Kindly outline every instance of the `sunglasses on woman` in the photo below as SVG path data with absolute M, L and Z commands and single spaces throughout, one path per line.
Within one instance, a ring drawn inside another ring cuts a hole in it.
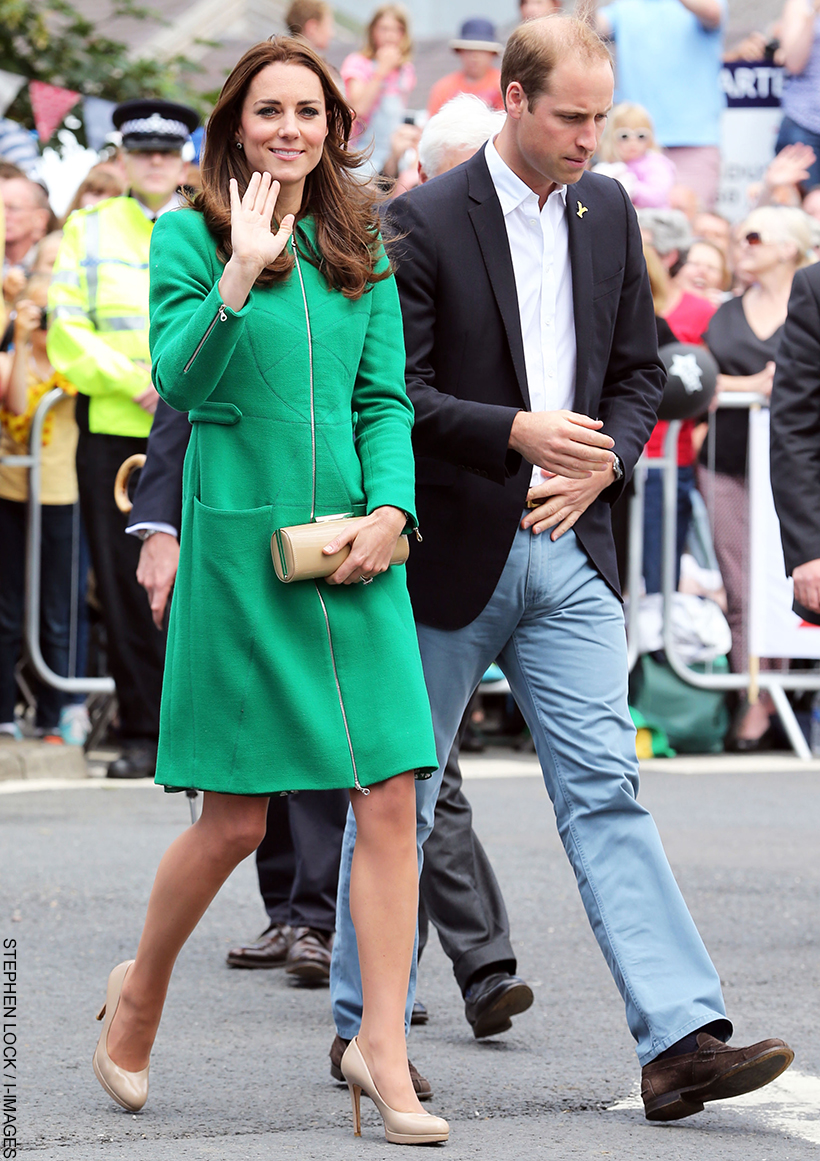
M 620 142 L 625 142 L 633 139 L 639 141 L 647 141 L 651 139 L 651 132 L 647 129 L 635 129 L 623 128 L 615 131 L 615 139 Z
M 765 240 L 758 231 L 751 231 L 746 234 L 743 239 L 748 246 L 755 246 L 765 244 Z

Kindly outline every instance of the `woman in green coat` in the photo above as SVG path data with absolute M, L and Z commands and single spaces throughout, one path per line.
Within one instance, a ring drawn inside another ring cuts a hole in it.
M 188 412 L 193 429 L 185 464 L 180 562 L 172 608 L 162 702 L 157 781 L 171 789 L 195 787 L 205 791 L 201 818 L 172 845 L 161 861 L 135 961 L 119 965 L 109 977 L 105 1021 L 94 1059 L 95 1074 L 112 1097 L 127 1108 L 140 1108 L 147 1095 L 148 1063 L 175 957 L 225 879 L 264 836 L 268 795 L 294 790 L 349 787 L 358 830 L 351 893 L 364 989 L 363 1027 L 343 1065 L 357 1107 L 362 1088 L 377 1099 L 390 1141 L 446 1140 L 447 1123 L 422 1111 L 411 1084 L 406 1057 L 404 1010 L 414 939 L 417 898 L 414 776 L 429 775 L 438 764 L 403 567 L 389 566 L 399 535 L 415 528 L 410 405 L 405 394 L 402 328 L 394 279 L 379 240 L 373 200 L 355 172 L 359 159 L 345 150 L 352 118 L 322 60 L 299 40 L 274 38 L 248 51 L 226 82 L 209 124 L 203 167 L 204 189 L 194 206 L 164 216 L 156 225 L 151 246 L 151 345 L 155 387 L 171 406 Z M 271 562 L 270 537 L 277 528 L 344 514 L 364 517 L 328 544 L 328 554 L 350 545 L 344 561 L 326 581 L 279 582 Z

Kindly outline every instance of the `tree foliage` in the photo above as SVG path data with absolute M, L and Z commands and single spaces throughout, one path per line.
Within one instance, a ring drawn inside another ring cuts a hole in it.
M 0 69 L 93 96 L 119 102 L 130 98 L 151 96 L 182 100 L 205 112 L 203 97 L 191 87 L 188 78 L 199 67 L 182 56 L 165 59 L 131 57 L 128 45 L 99 34 L 94 23 L 82 14 L 67 0 L 0 0 Z M 115 0 L 111 15 L 146 21 L 161 21 L 160 15 L 129 0 Z M 27 86 L 24 86 L 7 112 L 7 116 L 31 128 L 34 124 Z

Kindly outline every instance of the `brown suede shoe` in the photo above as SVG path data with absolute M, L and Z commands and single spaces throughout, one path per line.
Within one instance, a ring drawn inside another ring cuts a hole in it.
M 333 933 L 321 931 L 307 927 L 300 927 L 293 930 L 293 939 L 287 954 L 286 973 L 295 984 L 307 987 L 315 987 L 329 983 Z
M 255 942 L 230 949 L 227 955 L 227 964 L 233 967 L 263 969 L 283 967 L 287 960 L 288 951 L 293 940 L 293 929 L 285 924 L 273 924 Z
M 331 1046 L 329 1054 L 331 1063 L 330 1072 L 333 1079 L 342 1083 L 346 1083 L 340 1067 L 342 1057 L 350 1041 L 342 1038 L 337 1034 Z M 418 1072 L 412 1062 L 408 1058 L 408 1065 L 415 1093 L 420 1101 L 427 1101 L 434 1095 L 430 1082 Z
M 730 1098 L 758 1089 L 776 1078 L 792 1063 L 795 1054 L 782 1039 L 768 1039 L 746 1047 L 733 1048 L 703 1031 L 697 1035 L 698 1048 L 696 1052 L 651 1062 L 643 1067 L 641 1091 L 647 1119 L 653 1121 L 669 1121 L 683 1118 L 703 1110 L 705 1102 Z

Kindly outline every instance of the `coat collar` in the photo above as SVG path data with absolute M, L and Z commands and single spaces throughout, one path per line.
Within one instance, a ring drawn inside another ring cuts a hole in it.
M 573 304 L 576 339 L 576 372 L 575 409 L 586 414 L 587 381 L 591 335 L 593 281 L 592 240 L 595 223 L 594 190 L 589 187 L 594 185 L 585 173 L 568 191 L 567 206 L 568 236 L 573 288 Z

